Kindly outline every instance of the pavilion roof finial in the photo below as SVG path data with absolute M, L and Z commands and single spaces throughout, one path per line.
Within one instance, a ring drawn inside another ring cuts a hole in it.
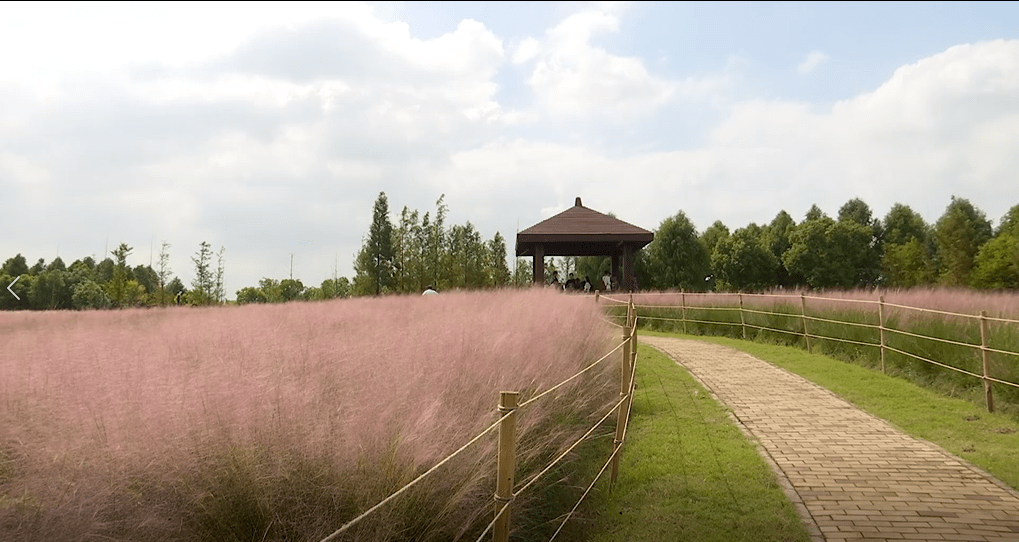
M 582 204 L 581 199 L 578 195 L 575 200 L 575 206 L 580 207 L 582 207 Z

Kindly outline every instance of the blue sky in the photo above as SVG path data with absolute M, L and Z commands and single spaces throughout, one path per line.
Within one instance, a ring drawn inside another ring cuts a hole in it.
M 286 277 L 294 254 L 294 276 L 312 286 L 335 272 L 349 276 L 378 192 L 386 191 L 394 216 L 404 205 L 424 213 L 445 193 L 452 223 L 473 222 L 487 239 L 498 230 L 506 237 L 572 205 L 574 199 L 650 230 L 681 209 L 701 231 L 718 219 L 731 229 L 769 221 L 782 209 L 799 221 L 813 203 L 833 216 L 848 199 L 862 198 L 880 218 L 897 202 L 909 205 L 933 223 L 954 195 L 968 199 L 996 222 L 1019 198 L 1019 3 L 985 3 L 532 3 L 436 2 L 376 3 L 0 3 L 0 187 L 4 200 L 0 256 L 71 260 L 108 251 L 122 241 L 134 246 L 131 264 L 147 264 L 163 240 L 171 243 L 171 267 L 187 283 L 192 275 L 190 258 L 203 240 L 225 249 L 229 294 L 264 277 Z

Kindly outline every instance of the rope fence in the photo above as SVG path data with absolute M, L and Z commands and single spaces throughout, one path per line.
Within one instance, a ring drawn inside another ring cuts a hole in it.
M 619 301 L 602 296 L 602 298 L 627 305 L 626 323 L 622 325 L 604 320 L 622 329 L 622 337 L 618 344 L 599 359 L 591 363 L 572 376 L 517 405 L 519 392 L 500 391 L 498 410 L 499 418 L 469 441 L 408 483 L 360 514 L 320 541 L 331 542 L 360 522 L 393 501 L 487 435 L 498 429 L 496 489 L 493 499 L 495 506 L 494 516 L 478 538 L 480 542 L 491 532 L 493 542 L 508 542 L 511 503 L 557 465 L 578 446 L 586 440 L 616 412 L 617 418 L 613 450 L 605 464 L 551 537 L 556 537 L 606 470 L 612 468 L 612 480 L 614 484 L 618 471 L 618 460 L 624 441 L 631 409 L 636 367 L 637 316 L 632 301 Z M 616 354 L 622 348 L 620 378 L 620 397 L 602 417 L 579 438 L 560 453 L 541 470 L 530 477 L 514 491 L 515 449 L 515 428 L 517 415 L 520 410 L 551 394 Z
M 992 376 L 989 354 L 1015 357 L 1019 363 L 1019 352 L 989 346 L 989 323 L 1009 325 L 1019 324 L 1019 320 L 987 316 L 986 310 L 977 315 L 888 303 L 880 295 L 877 300 L 851 299 L 820 296 L 777 294 L 762 294 L 691 292 L 676 292 L 650 292 L 637 294 L 638 302 L 633 307 L 647 313 L 639 317 L 645 321 L 681 322 L 686 333 L 688 324 L 741 327 L 743 338 L 747 339 L 747 329 L 779 333 L 804 338 L 808 352 L 812 350 L 812 341 L 832 341 L 880 349 L 881 371 L 886 373 L 886 353 L 891 352 L 981 380 L 984 385 L 987 411 L 994 412 L 992 383 L 1019 388 L 1019 383 Z M 885 315 L 888 308 L 977 321 L 980 326 L 980 344 L 919 333 L 891 325 Z M 983 368 L 982 374 L 964 369 L 888 344 L 888 333 L 980 351 Z M 847 303 L 877 307 L 878 324 L 840 320 L 837 312 L 830 312 L 824 317 L 808 313 L 808 302 Z M 795 312 L 778 312 L 760 307 L 744 307 L 744 298 L 785 299 L 794 307 L 799 299 L 799 310 Z M 881 338 L 867 339 L 870 335 L 863 334 L 862 340 L 815 332 L 811 327 L 825 328 L 826 325 L 852 329 L 875 330 Z M 799 330 L 783 329 L 760 323 L 761 316 L 799 320 Z M 650 304 L 648 297 L 671 296 L 681 304 Z M 739 312 L 739 321 L 732 321 L 727 318 L 711 320 L 713 314 L 724 311 Z M 682 311 L 681 317 L 669 318 L 653 311 L 666 309 Z M 697 301 L 687 304 L 687 296 L 696 296 Z M 613 302 L 622 302 L 606 296 L 601 296 Z M 747 322 L 748 315 L 757 321 Z M 694 312 L 692 318 L 687 311 Z

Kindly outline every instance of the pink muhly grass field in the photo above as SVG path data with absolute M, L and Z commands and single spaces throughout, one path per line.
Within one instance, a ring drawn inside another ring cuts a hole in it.
M 772 304 L 794 304 L 798 307 L 801 293 L 807 297 L 808 308 L 823 310 L 829 308 L 870 310 L 863 307 L 873 308 L 876 313 L 876 305 L 880 296 L 884 296 L 885 303 L 971 315 L 978 315 L 983 309 L 990 317 L 1013 319 L 1019 319 L 1019 291 L 989 291 L 960 288 L 933 288 L 835 290 L 822 292 L 796 289 L 767 291 L 762 295 L 744 294 L 744 303 L 765 306 Z M 738 294 L 734 292 L 688 293 L 684 294 L 687 306 L 727 306 L 738 305 Z M 680 291 L 634 293 L 634 302 L 638 304 L 679 306 L 683 297 Z M 852 303 L 852 301 L 864 301 L 873 303 Z
M 324 537 L 471 439 L 495 420 L 499 390 L 522 391 L 521 401 L 556 384 L 609 351 L 618 342 L 617 331 L 605 324 L 593 299 L 539 290 L 483 292 L 200 309 L 181 308 L 95 312 L 2 313 L 0 322 L 0 540 L 84 540 L 93 538 L 163 540 L 310 540 Z M 354 531 L 351 539 L 446 540 L 479 530 L 490 520 L 495 432 L 468 452 Z M 588 374 L 520 413 L 519 464 L 528 465 L 563 449 L 606 412 L 618 392 L 618 355 Z

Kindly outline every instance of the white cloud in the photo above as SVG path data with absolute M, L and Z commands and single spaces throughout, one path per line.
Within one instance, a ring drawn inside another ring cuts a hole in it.
M 797 66 L 798 73 L 805 74 L 812 72 L 819 66 L 827 62 L 830 58 L 825 53 L 818 51 L 812 51 L 807 55 L 806 59 Z
M 527 37 L 518 44 L 513 54 L 512 61 L 515 64 L 523 64 L 535 58 L 539 53 L 539 48 L 540 44 L 538 40 L 532 37 Z
M 628 122 L 645 118 L 660 108 L 676 99 L 703 100 L 727 85 L 727 80 L 716 76 L 690 77 L 682 81 L 670 81 L 649 73 L 642 58 L 616 55 L 592 44 L 592 38 L 603 33 L 618 32 L 620 23 L 617 15 L 604 11 L 585 11 L 571 16 L 549 31 L 539 45 L 527 40 L 518 51 L 519 58 L 528 60 L 538 57 L 529 82 L 544 110 L 554 117 L 559 116 L 610 119 L 619 122 Z

